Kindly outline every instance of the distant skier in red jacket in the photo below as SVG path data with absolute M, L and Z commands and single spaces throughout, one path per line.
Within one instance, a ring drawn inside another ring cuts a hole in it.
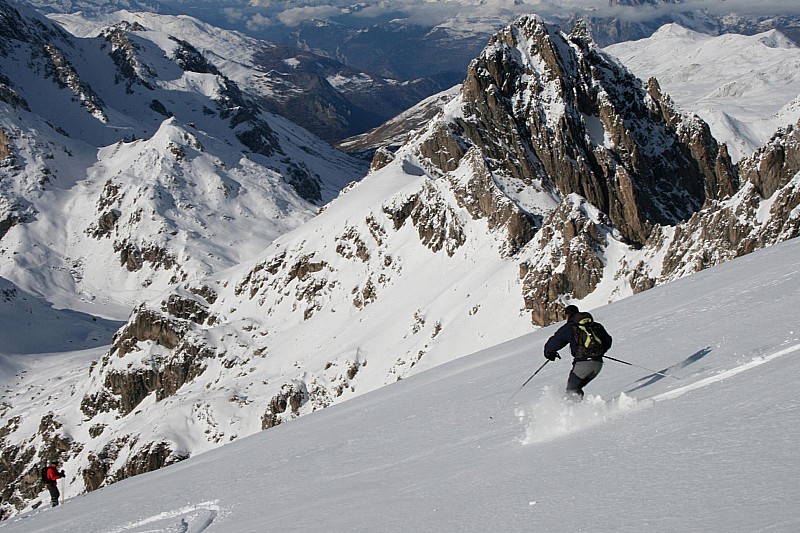
M 60 493 L 57 486 L 58 480 L 65 477 L 65 474 L 63 470 L 58 470 L 59 461 L 53 460 L 46 469 L 44 479 L 45 477 L 45 484 L 51 496 L 51 501 L 53 508 L 59 504 Z

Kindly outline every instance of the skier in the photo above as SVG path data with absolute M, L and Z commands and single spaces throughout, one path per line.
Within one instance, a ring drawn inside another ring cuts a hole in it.
M 60 493 L 57 486 L 58 480 L 65 477 L 65 474 L 63 470 L 58 471 L 58 466 L 59 464 L 57 460 L 51 460 L 46 470 L 45 475 L 45 484 L 50 494 L 52 506 L 54 507 L 59 505 L 59 501 Z
M 578 307 L 574 305 L 567 305 L 564 310 L 568 321 L 563 325 L 549 338 L 544 347 L 544 357 L 550 361 L 554 361 L 561 358 L 557 351 L 569 344 L 571 353 L 574 359 L 572 369 L 569 375 L 566 388 L 567 397 L 580 401 L 584 395 L 583 388 L 597 376 L 603 367 L 603 354 L 609 350 L 612 344 L 612 338 L 601 324 L 594 322 L 591 314 L 579 311 Z

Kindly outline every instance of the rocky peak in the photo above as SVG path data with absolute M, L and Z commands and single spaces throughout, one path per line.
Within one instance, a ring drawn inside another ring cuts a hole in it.
M 700 120 L 680 120 L 670 100 L 655 90 L 648 92 L 641 82 L 609 56 L 597 48 L 579 26 L 569 37 L 542 22 L 537 16 L 522 18 L 494 36 L 480 57 L 471 63 L 461 94 L 462 112 L 428 139 L 422 149 L 424 154 L 450 154 L 446 162 L 432 157 L 432 163 L 447 172 L 456 165 L 461 155 L 453 149 L 459 146 L 462 155 L 472 144 L 480 149 L 493 173 L 507 175 L 523 184 L 564 196 L 576 192 L 605 212 L 628 240 L 642 245 L 655 224 L 674 224 L 689 217 L 710 197 L 716 198 L 731 193 L 734 181 L 728 154 L 717 146 L 707 127 Z
M 779 189 L 785 186 L 790 179 L 800 172 L 800 121 L 797 125 L 787 127 L 778 131 L 766 146 L 759 149 L 749 158 L 741 162 L 740 167 L 742 181 L 748 181 L 754 185 L 763 199 L 769 198 Z

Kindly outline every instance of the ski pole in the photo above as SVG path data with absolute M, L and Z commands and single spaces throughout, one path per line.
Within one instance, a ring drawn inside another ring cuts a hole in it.
M 544 367 L 550 360 L 546 360 L 526 381 L 506 400 L 501 406 L 498 411 L 503 409 L 513 398 L 516 394 L 520 392 L 525 385 L 533 379 Z M 489 416 L 490 421 L 494 416 Z
M 662 372 L 653 370 L 636 364 L 632 363 L 619 359 L 605 355 L 602 355 L 603 358 L 618 362 L 626 365 L 633 366 L 637 367 L 642 369 L 664 377 L 670 377 L 674 379 L 681 379 L 671 374 L 666 374 Z

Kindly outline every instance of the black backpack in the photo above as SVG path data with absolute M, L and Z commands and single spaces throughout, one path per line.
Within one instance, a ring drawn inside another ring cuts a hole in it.
M 48 483 L 48 479 L 47 474 L 49 467 L 47 464 L 40 469 L 40 475 L 41 481 L 44 485 Z
M 597 358 L 601 357 L 606 351 L 603 341 L 603 336 L 600 332 L 602 327 L 599 323 L 594 322 L 592 316 L 588 313 L 579 313 L 575 318 L 572 324 L 574 334 L 576 342 L 576 352 L 575 357 L 580 359 Z

